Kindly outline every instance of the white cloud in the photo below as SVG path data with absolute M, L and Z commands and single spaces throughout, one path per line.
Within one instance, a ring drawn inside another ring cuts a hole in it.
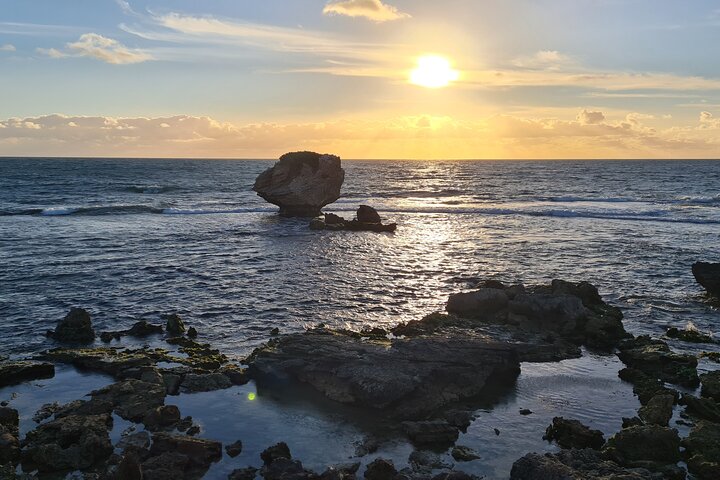
M 380 0 L 334 0 L 326 4 L 322 12 L 327 15 L 341 15 L 353 17 L 363 17 L 376 22 L 383 22 L 410 18 L 409 14 L 399 11 L 397 7 L 384 3 Z
M 16 51 L 16 47 L 14 45 L 10 44 L 3 44 L 5 45 L 0 45 L 0 51 L 5 52 L 12 52 Z
M 38 48 L 37 51 L 53 58 L 60 58 L 76 56 L 79 57 L 90 57 L 111 64 L 131 64 L 144 62 L 154 59 L 151 55 L 142 50 L 128 48 L 116 40 L 94 33 L 87 33 L 80 36 L 77 42 L 66 43 L 66 50 L 62 51 L 54 48 L 46 49 Z
M 700 112 L 700 120 L 701 128 L 708 129 L 716 129 L 720 128 L 720 118 L 713 117 L 713 114 L 707 111 Z

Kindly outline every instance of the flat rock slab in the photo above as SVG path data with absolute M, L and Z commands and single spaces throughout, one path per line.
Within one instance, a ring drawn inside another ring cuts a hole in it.
M 0 387 L 16 384 L 31 380 L 50 378 L 54 377 L 55 372 L 54 365 L 50 363 L 30 361 L 8 361 L 6 362 L 0 362 Z
M 461 337 L 415 338 L 386 340 L 364 339 L 354 335 L 318 329 L 299 334 L 294 334 L 281 337 L 256 350 L 248 360 L 250 376 L 263 388 L 293 381 L 309 384 L 329 398 L 339 402 L 375 409 L 382 409 L 392 417 L 403 419 L 421 418 L 455 402 L 477 396 L 490 384 L 514 381 L 520 370 L 517 353 L 511 345 Z

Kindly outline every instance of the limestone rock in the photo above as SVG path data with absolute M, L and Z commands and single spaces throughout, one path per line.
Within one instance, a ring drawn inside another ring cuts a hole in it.
M 256 180 L 253 189 L 265 200 L 280 207 L 280 214 L 287 216 L 298 216 L 311 217 L 318 216 L 322 207 L 336 201 L 339 197 L 345 173 L 341 166 L 341 161 L 339 157 L 332 155 L 323 155 L 312 152 L 294 152 L 283 155 L 276 164 L 259 175 Z

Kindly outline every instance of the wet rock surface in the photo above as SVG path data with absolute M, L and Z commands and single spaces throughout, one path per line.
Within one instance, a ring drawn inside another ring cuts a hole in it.
M 24 471 L 31 471 L 36 469 L 42 472 L 68 471 L 89 468 L 103 462 L 111 454 L 113 449 L 109 436 L 109 431 L 112 426 L 112 417 L 106 413 L 99 415 L 71 415 L 57 419 L 41 425 L 27 434 L 22 451 L 22 462 Z
M 19 459 L 20 454 L 19 429 L 19 416 L 17 410 L 7 407 L 0 407 L 0 465 L 9 464 L 16 464 Z
M 339 157 L 332 155 L 323 155 L 313 152 L 292 152 L 281 156 L 279 161 L 272 167 L 266 170 L 258 176 L 254 184 L 253 189 L 258 195 L 267 201 L 280 207 L 280 214 L 287 216 L 313 217 L 319 215 L 321 208 L 337 200 L 344 180 L 345 173 L 341 166 L 341 161 Z
M 638 414 L 641 420 L 648 424 L 652 424 L 662 426 L 667 426 L 673 414 L 673 406 L 675 402 L 675 396 L 668 394 L 660 394 L 652 397 L 648 402 L 648 403 L 639 409 Z
M 701 421 L 694 426 L 687 438 L 683 439 L 682 444 L 686 449 L 684 453 L 689 470 L 692 473 L 702 480 L 708 480 L 720 478 L 720 424 L 705 421 Z
M 694 355 L 674 353 L 665 342 L 653 339 L 647 336 L 641 336 L 622 342 L 619 348 L 618 357 L 629 367 L 640 371 L 656 379 L 689 387 L 696 387 L 699 383 L 697 371 L 697 359 Z
M 553 280 L 550 285 L 527 288 L 522 285 L 507 286 L 496 281 L 475 291 L 451 295 L 447 307 L 448 312 L 465 318 L 471 318 L 481 322 L 511 325 L 516 326 L 525 331 L 536 332 L 553 332 L 576 344 L 584 344 L 592 347 L 609 348 L 617 345 L 620 340 L 628 336 L 622 324 L 622 314 L 620 310 L 605 303 L 594 286 L 586 282 L 574 283 L 561 280 Z
M 93 401 L 108 402 L 119 416 L 127 420 L 138 422 L 142 421 L 150 411 L 163 405 L 166 394 L 164 386 L 132 379 L 116 383 L 95 391 L 91 393 Z
M 249 359 L 249 372 L 262 388 L 293 381 L 309 384 L 332 400 L 374 409 L 382 409 L 393 417 L 411 419 L 428 414 L 455 401 L 479 395 L 487 384 L 497 381 L 513 381 L 519 372 L 519 364 L 516 352 L 506 344 L 479 341 L 460 337 L 448 338 L 423 338 L 384 340 L 362 340 L 359 336 L 321 329 L 316 329 L 304 333 L 283 336 L 256 350 Z
M 592 449 L 574 450 L 564 450 L 556 454 L 544 454 L 530 453 L 521 458 L 513 464 L 510 476 L 511 480 L 588 480 L 592 479 L 613 480 L 661 480 L 665 477 L 660 473 L 654 473 L 642 468 L 626 468 L 604 458 L 598 451 Z
M 653 464 L 662 465 L 674 464 L 680 460 L 680 438 L 676 430 L 656 425 L 644 425 L 642 426 L 634 426 L 621 430 L 609 439 L 603 451 L 607 457 L 622 465 L 631 466 L 644 466 L 653 468 Z
M 697 282 L 705 288 L 708 293 L 716 297 L 720 298 L 720 263 L 697 262 L 692 265 L 692 272 Z
M 584 425 L 579 420 L 565 419 L 562 417 L 555 417 L 552 423 L 547 429 L 543 439 L 550 441 L 555 441 L 563 448 L 572 448 L 581 449 L 590 448 L 598 450 L 602 447 L 605 442 L 602 431 L 594 430 Z
M 55 375 L 55 369 L 53 364 L 44 362 L 28 361 L 0 361 L 0 387 L 17 384 L 26 381 L 38 379 L 51 378 Z

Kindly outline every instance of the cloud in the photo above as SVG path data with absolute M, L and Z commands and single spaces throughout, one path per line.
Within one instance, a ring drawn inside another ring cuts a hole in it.
M 551 70 L 558 69 L 562 66 L 572 63 L 572 59 L 570 57 L 555 50 L 542 50 L 537 52 L 533 55 L 528 57 L 520 57 L 511 62 L 516 66 L 521 68 L 536 69 L 547 69 Z
M 418 115 L 371 120 L 351 119 L 306 123 L 262 123 L 239 125 L 219 121 L 209 117 L 183 115 L 149 118 L 88 117 L 57 115 L 0 120 L 0 150 L 6 155 L 181 157 L 274 158 L 289 150 L 304 149 L 336 153 L 346 158 L 686 158 L 716 157 L 720 141 L 720 123 L 708 112 L 704 112 L 696 125 L 678 125 L 660 131 L 642 122 L 652 120 L 651 116 L 633 112 L 610 121 L 603 112 L 586 112 L 596 123 L 585 123 L 583 111 L 576 119 L 536 118 L 505 114 L 468 120 L 444 116 Z
M 323 10 L 324 15 L 341 15 L 353 17 L 363 17 L 376 22 L 383 22 L 410 18 L 409 14 L 400 11 L 395 7 L 384 3 L 380 0 L 334 0 L 326 4 Z
M 96 59 L 111 64 L 132 64 L 145 62 L 154 59 L 151 55 L 139 49 L 130 49 L 116 40 L 94 33 L 88 33 L 81 35 L 77 42 L 67 43 L 65 52 L 54 48 L 47 49 L 37 48 L 38 52 L 49 56 L 53 58 L 76 57 L 87 57 Z
M 602 112 L 598 111 L 589 111 L 584 109 L 578 114 L 577 119 L 580 124 L 587 125 L 595 125 L 603 123 L 605 120 L 605 116 Z
M 16 51 L 16 47 L 14 45 L 10 44 L 3 44 L 5 45 L 0 45 L 0 51 L 3 52 L 12 52 Z

